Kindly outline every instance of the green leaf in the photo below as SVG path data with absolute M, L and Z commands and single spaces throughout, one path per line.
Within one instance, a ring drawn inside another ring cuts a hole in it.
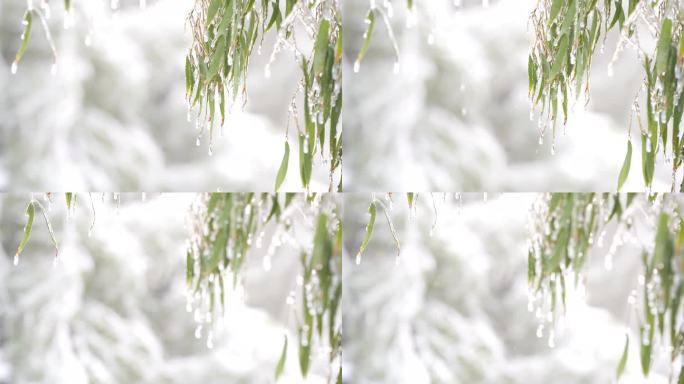
M 216 45 L 216 48 L 212 57 L 211 62 L 209 66 L 207 77 L 210 81 L 215 75 L 217 75 L 221 66 L 225 59 L 226 43 L 226 39 L 221 37 Z
M 631 140 L 628 140 L 627 152 L 619 176 L 618 181 L 618 185 L 617 189 L 619 192 L 626 181 L 629 174 L 631 163 L 632 151 L 632 147 Z
M 185 67 L 186 85 L 186 93 L 188 96 L 189 99 L 191 96 L 194 85 L 194 76 L 192 64 L 190 60 L 190 56 L 187 56 L 186 59 Z
M 672 20 L 668 18 L 665 18 L 661 26 L 659 39 L 657 44 L 656 63 L 656 75 L 659 76 L 663 75 L 667 69 L 668 62 L 668 58 L 670 53 L 670 48 L 672 36 Z
M 366 19 L 368 26 L 364 35 L 364 41 L 362 46 L 358 54 L 356 61 L 358 64 L 362 61 L 366 54 L 370 45 L 371 40 L 374 29 L 375 23 L 375 12 L 371 9 L 368 13 Z
M 325 66 L 326 59 L 328 51 L 328 44 L 330 24 L 327 19 L 322 19 L 318 32 L 317 37 L 314 48 L 313 70 L 314 76 L 318 77 L 321 76 L 324 70 Z
M 553 0 L 550 11 L 549 20 L 550 24 L 551 23 L 556 19 L 564 2 L 563 0 Z
M 207 12 L 207 20 L 206 25 L 210 25 L 213 19 L 217 12 L 220 5 L 223 0 L 211 0 Z
M 369 221 L 366 227 L 366 232 L 363 240 L 359 250 L 357 254 L 357 260 L 361 256 L 368 244 L 372 236 L 374 226 L 376 218 L 377 208 L 375 202 L 371 202 L 368 210 L 369 216 Z
M 285 152 L 279 169 L 277 175 L 275 185 L 275 191 L 279 190 L 283 183 L 287 174 L 288 168 L 290 148 L 287 139 L 285 142 Z
M 33 201 L 30 201 L 26 209 L 27 222 L 24 228 L 24 235 L 19 245 L 15 255 L 18 257 L 21 253 L 26 245 L 30 237 L 34 218 L 35 210 L 35 206 Z
M 287 357 L 287 353 L 288 339 L 286 335 L 284 338 L 284 344 L 282 350 L 281 355 L 277 364 L 275 372 L 275 379 L 277 382 L 279 378 L 282 374 L 283 373 Z
M 629 343 L 629 336 L 625 334 L 625 343 L 623 352 L 619 361 L 619 363 L 616 370 L 616 377 L 618 381 L 623 374 L 626 367 L 627 359 L 628 361 Z
M 563 68 L 567 58 L 567 53 L 569 41 L 569 37 L 564 35 L 561 39 L 557 52 L 555 56 L 553 64 L 550 71 L 549 78 L 552 79 L 560 73 Z
M 68 192 L 66 193 L 65 194 L 65 198 L 66 202 L 67 210 L 70 210 L 71 208 L 72 201 L 73 197 L 73 193 Z
M 24 15 L 23 21 L 24 23 L 24 29 L 22 33 L 22 41 L 20 46 L 15 56 L 14 62 L 17 63 L 21 60 L 27 47 L 31 32 L 32 28 L 32 12 L 27 10 Z

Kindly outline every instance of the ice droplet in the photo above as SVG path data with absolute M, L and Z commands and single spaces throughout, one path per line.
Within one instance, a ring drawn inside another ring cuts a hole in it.
M 211 331 L 209 331 L 206 343 L 207 348 L 209 349 L 213 349 L 213 332 Z
M 398 61 L 394 63 L 393 72 L 395 75 L 400 73 L 400 63 Z
M 200 339 L 201 338 L 202 326 L 203 325 L 198 325 L 195 330 L 195 331 L 194 335 L 196 339 Z
M 15 266 L 17 266 L 19 261 L 18 253 L 14 255 L 13 264 Z
M 361 261 L 361 253 L 359 253 L 361 252 L 357 253 L 355 260 L 355 264 L 358 265 L 360 265 Z
M 543 332 L 544 326 L 543 324 L 539 324 L 536 331 L 536 337 L 538 338 L 542 338 L 543 336 Z
M 196 146 L 200 146 L 201 142 L 199 136 L 196 140 Z
M 53 63 L 51 67 L 51 75 L 54 76 L 57 74 L 57 63 Z
M 353 69 L 354 73 L 358 73 L 360 69 L 360 63 L 357 59 L 354 63 L 354 65 Z
M 12 74 L 16 74 L 17 72 L 18 67 L 18 63 L 15 61 L 14 61 L 11 66 L 11 72 Z

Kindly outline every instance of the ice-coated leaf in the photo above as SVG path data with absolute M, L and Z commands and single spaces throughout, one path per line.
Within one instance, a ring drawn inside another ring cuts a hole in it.
M 328 51 L 328 42 L 329 36 L 330 22 L 326 19 L 321 21 L 316 40 L 314 48 L 313 69 L 313 74 L 317 77 L 321 76 L 324 70 Z
M 206 23 L 207 25 L 211 24 L 212 21 L 216 14 L 218 10 L 220 5 L 224 0 L 211 0 L 207 12 L 207 19 Z

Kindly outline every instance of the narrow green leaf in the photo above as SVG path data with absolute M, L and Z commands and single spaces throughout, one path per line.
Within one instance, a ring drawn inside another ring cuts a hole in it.
M 322 19 L 318 32 L 317 37 L 314 48 L 313 69 L 314 76 L 318 77 L 321 76 L 324 70 L 325 66 L 326 59 L 328 51 L 328 44 L 330 24 L 327 19 Z
M 22 33 L 22 41 L 20 46 L 15 56 L 14 63 L 18 63 L 22 58 L 27 47 L 31 32 L 32 28 L 32 12 L 27 10 L 24 15 L 23 24 L 24 22 L 24 29 Z
M 626 367 L 627 359 L 628 361 L 629 343 L 629 336 L 625 334 L 625 343 L 623 351 L 616 370 L 616 376 L 617 380 L 619 380 L 623 374 Z
M 371 40 L 374 29 L 375 23 L 375 14 L 372 9 L 367 13 L 366 21 L 368 25 L 366 31 L 364 35 L 364 41 L 362 46 L 357 56 L 356 63 L 360 63 L 362 61 L 366 54 L 370 45 Z
M 215 75 L 217 75 L 221 66 L 225 59 L 226 43 L 226 38 L 220 37 L 210 63 L 208 71 L 207 77 L 210 81 Z
M 564 2 L 563 0 L 553 0 L 550 11 L 549 18 L 549 22 L 551 23 L 555 20 L 559 13 Z
M 66 193 L 65 194 L 65 198 L 66 202 L 67 210 L 70 210 L 71 208 L 72 201 L 73 197 L 73 193 L 69 192 L 68 192 Z
M 567 53 L 569 41 L 569 37 L 564 35 L 561 39 L 556 55 L 555 55 L 553 64 L 550 71 L 549 78 L 552 79 L 558 75 L 564 67 L 567 57 Z
M 275 379 L 277 382 L 279 378 L 282 374 L 283 373 L 287 357 L 287 353 L 288 339 L 286 335 L 284 338 L 284 344 L 282 350 L 281 355 L 277 364 L 275 372 Z
M 24 235 L 19 245 L 15 255 L 17 257 L 20 255 L 27 243 L 30 237 L 34 218 L 35 210 L 34 202 L 32 200 L 28 205 L 25 212 L 28 218 L 26 224 L 24 228 Z
M 377 208 L 375 202 L 371 202 L 368 210 L 369 216 L 369 221 L 366 227 L 366 232 L 363 240 L 359 250 L 357 254 L 357 259 L 358 261 L 368 244 L 372 236 L 374 226 L 376 218 Z
M 617 189 L 619 192 L 626 181 L 629 174 L 631 163 L 632 151 L 632 147 L 631 140 L 628 140 L 627 152 L 619 176 L 618 181 L 618 185 Z
M 211 0 L 211 1 L 208 7 L 207 14 L 207 20 L 206 25 L 210 25 L 219 8 L 220 5 L 223 0 Z
M 668 62 L 668 57 L 670 53 L 670 48 L 672 36 L 672 20 L 668 18 L 665 18 L 661 26 L 659 39 L 657 44 L 656 63 L 656 76 L 660 76 L 664 74 L 667 68 Z
M 284 181 L 287 174 L 288 168 L 290 148 L 287 139 L 285 142 L 285 152 L 279 169 L 277 175 L 275 185 L 275 191 L 277 192 L 282 185 Z

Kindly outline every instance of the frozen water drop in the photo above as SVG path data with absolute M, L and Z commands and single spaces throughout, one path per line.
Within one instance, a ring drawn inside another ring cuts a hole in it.
M 198 325 L 195 330 L 195 331 L 194 335 L 196 339 L 200 339 L 201 338 L 202 326 L 203 325 Z
M 18 67 L 18 63 L 15 61 L 14 61 L 11 66 L 11 72 L 12 74 L 16 74 L 17 72 Z
M 357 59 L 354 63 L 353 69 L 354 73 L 358 73 L 360 69 L 360 63 Z
M 395 75 L 400 73 L 400 63 L 398 61 L 394 63 L 393 72 Z
M 200 146 L 201 142 L 199 136 L 196 140 L 196 146 Z
M 361 261 L 361 253 L 359 253 L 361 252 L 357 253 L 355 260 L 356 265 L 360 265 Z
M 209 349 L 213 349 L 213 332 L 211 331 L 209 331 L 206 343 L 207 348 Z
M 19 261 L 18 253 L 14 255 L 13 264 L 15 266 L 17 266 Z
M 57 63 L 53 63 L 51 67 L 51 75 L 54 76 L 57 74 Z

